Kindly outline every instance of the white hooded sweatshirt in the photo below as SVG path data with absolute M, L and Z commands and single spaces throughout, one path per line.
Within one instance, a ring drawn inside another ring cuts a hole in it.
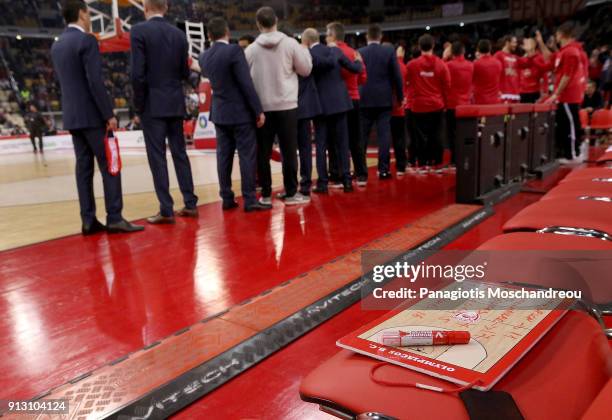
M 265 112 L 290 110 L 298 107 L 298 75 L 305 77 L 309 75 L 312 69 L 312 59 L 309 50 L 299 45 L 295 39 L 289 37 L 280 31 L 261 33 L 254 42 L 245 51 L 254 85 Z

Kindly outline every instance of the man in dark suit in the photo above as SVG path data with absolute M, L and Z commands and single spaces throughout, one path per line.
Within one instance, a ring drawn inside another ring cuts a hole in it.
M 111 233 L 142 231 L 144 227 L 128 223 L 121 215 L 123 205 L 120 173 L 115 176 L 108 173 L 104 140 L 106 129 L 115 130 L 118 122 L 114 116 L 110 97 L 105 89 L 102 77 L 102 63 L 96 38 L 88 33 L 91 29 L 90 16 L 86 4 L 81 0 L 68 0 L 63 4 L 62 13 L 68 26 L 64 32 L 52 46 L 51 53 L 55 71 L 61 87 L 62 95 L 63 125 L 72 135 L 76 158 L 76 176 L 82 222 L 82 234 L 88 235 L 104 231 Z M 103 181 L 107 223 L 106 227 L 96 219 L 96 207 L 93 187 L 94 157 L 97 162 Z
M 380 179 L 391 179 L 390 170 L 390 123 L 394 94 L 399 102 L 403 102 L 403 86 L 401 72 L 393 48 L 381 45 L 382 31 L 379 25 L 373 24 L 368 29 L 367 36 L 368 46 L 359 50 L 368 71 L 368 75 L 366 83 L 360 87 L 362 128 L 362 139 L 365 143 L 362 150 L 367 151 L 367 143 L 372 127 L 376 123 L 377 131 L 377 138 L 379 150 L 378 169 Z M 361 186 L 367 184 L 367 179 L 357 179 Z
M 203 75 L 210 79 L 213 94 L 210 119 L 215 123 L 217 138 L 217 169 L 220 187 L 220 195 L 223 201 L 223 210 L 229 210 L 239 206 L 234 199 L 231 176 L 235 150 L 238 150 L 241 175 L 242 194 L 244 199 L 244 208 L 246 212 L 272 209 L 272 205 L 258 203 L 255 192 L 256 154 L 257 147 L 256 128 L 263 126 L 265 119 L 262 106 L 255 90 L 250 74 L 250 70 L 243 51 L 239 45 L 229 43 L 229 27 L 223 18 L 213 18 L 208 23 L 207 28 L 209 37 L 213 45 L 200 56 L 199 63 Z
M 184 33 L 164 19 L 164 15 L 167 11 L 167 0 L 144 0 L 144 10 L 147 21 L 133 26 L 130 32 L 131 38 L 131 79 L 133 88 L 135 112 L 141 116 L 147 154 L 157 196 L 160 203 L 160 212 L 147 220 L 152 224 L 174 224 L 173 200 L 169 192 L 169 181 L 166 157 L 166 137 L 170 149 L 180 189 L 183 196 L 185 207 L 176 214 L 182 217 L 198 217 L 197 202 L 198 198 L 195 194 L 190 163 L 186 151 L 186 146 L 183 131 L 183 118 L 185 114 L 185 101 L 182 82 L 189 78 L 188 55 L 188 44 Z
M 361 72 L 362 68 L 359 55 L 355 62 L 350 61 L 339 48 L 326 46 L 319 43 L 319 34 L 315 28 L 308 28 L 303 33 L 302 40 L 310 49 L 313 60 L 313 72 L 322 109 L 323 116 L 315 119 L 317 154 L 317 169 L 318 177 L 317 186 L 314 191 L 318 193 L 327 193 L 328 189 L 327 159 L 326 154 L 328 148 L 334 148 L 336 152 L 337 166 L 342 177 L 343 187 L 345 192 L 353 191 L 350 169 L 347 118 L 347 113 L 353 106 L 341 74 L 341 67 L 355 73 Z
M 310 195 L 312 183 L 312 152 L 311 129 L 314 119 L 322 115 L 322 110 L 315 80 L 313 72 L 305 77 L 299 76 L 298 105 L 298 145 L 300 164 L 300 193 L 305 196 Z M 304 47 L 308 48 L 303 39 L 302 40 Z

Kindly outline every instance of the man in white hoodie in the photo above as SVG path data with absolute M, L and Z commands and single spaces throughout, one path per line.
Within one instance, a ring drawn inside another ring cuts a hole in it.
M 258 152 L 258 176 L 262 191 L 262 204 L 271 204 L 271 175 L 270 160 L 274 138 L 278 137 L 282 158 L 283 177 L 285 190 L 284 196 L 286 205 L 306 204 L 310 198 L 298 193 L 297 170 L 298 164 L 297 149 L 298 75 L 305 77 L 309 75 L 312 69 L 312 60 L 309 51 L 298 44 L 296 40 L 277 30 L 277 16 L 271 7 L 261 7 L 256 14 L 257 26 L 261 33 L 245 52 L 251 75 L 265 114 L 265 125 L 257 132 Z

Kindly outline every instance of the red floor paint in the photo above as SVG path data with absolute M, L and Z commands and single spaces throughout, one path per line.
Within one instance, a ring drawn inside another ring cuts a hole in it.
M 302 402 L 299 397 L 299 385 L 302 378 L 340 350 L 334 345 L 337 339 L 355 330 L 360 326 L 381 316 L 385 312 L 377 311 L 361 311 L 361 305 L 357 303 L 288 346 L 205 397 L 175 415 L 174 419 L 182 419 L 209 418 L 213 413 L 222 414 L 224 419 L 328 419 L 332 417 L 320 412 L 316 405 Z M 538 200 L 542 196 L 535 194 L 520 194 L 494 207 L 495 214 L 444 248 L 466 250 L 473 249 L 487 240 L 501 233 L 501 227 L 506 221 L 523 208 Z
M 285 208 L 278 202 L 271 213 L 248 214 L 238 211 L 223 213 L 218 203 L 201 207 L 199 220 L 179 220 L 175 226 L 149 226 L 144 233 L 126 236 L 70 237 L 0 253 L 0 369 L 0 399 L 29 398 L 142 347 L 334 258 L 454 201 L 454 175 L 407 176 L 399 180 L 378 182 L 372 170 L 369 187 L 351 194 L 333 191 L 330 196 L 315 197 L 309 206 L 298 208 Z

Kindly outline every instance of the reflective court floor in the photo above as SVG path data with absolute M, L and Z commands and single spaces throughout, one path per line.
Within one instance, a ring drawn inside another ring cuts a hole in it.
M 246 214 L 241 211 L 222 212 L 217 201 L 201 205 L 199 220 L 179 220 L 175 226 L 149 226 L 144 233 L 125 236 L 98 236 L 85 238 L 75 235 L 0 252 L 0 311 L 5 315 L 0 321 L 0 371 L 5 373 L 0 379 L 1 398 L 29 398 L 145 346 L 315 267 L 454 201 L 454 178 L 452 174 L 422 176 L 410 175 L 398 180 L 378 182 L 373 168 L 369 186 L 350 194 L 333 191 L 329 196 L 313 197 L 312 203 L 304 207 L 286 208 L 276 201 L 272 213 Z M 136 218 L 150 215 L 156 205 L 151 192 L 133 192 L 134 196 L 150 194 Z M 68 177 L 69 188 L 74 188 L 69 161 L 46 166 Z M 60 214 L 73 230 L 79 229 L 77 210 Z M 1 183 L 22 182 L 28 179 L 8 179 L 8 174 Z M 192 157 L 194 169 L 206 158 Z M 213 193 L 211 201 L 216 200 L 216 184 L 208 186 Z M 49 220 L 46 211 L 32 217 Z M 126 156 L 126 176 L 131 164 L 131 156 Z M 144 156 L 134 156 L 144 165 Z

